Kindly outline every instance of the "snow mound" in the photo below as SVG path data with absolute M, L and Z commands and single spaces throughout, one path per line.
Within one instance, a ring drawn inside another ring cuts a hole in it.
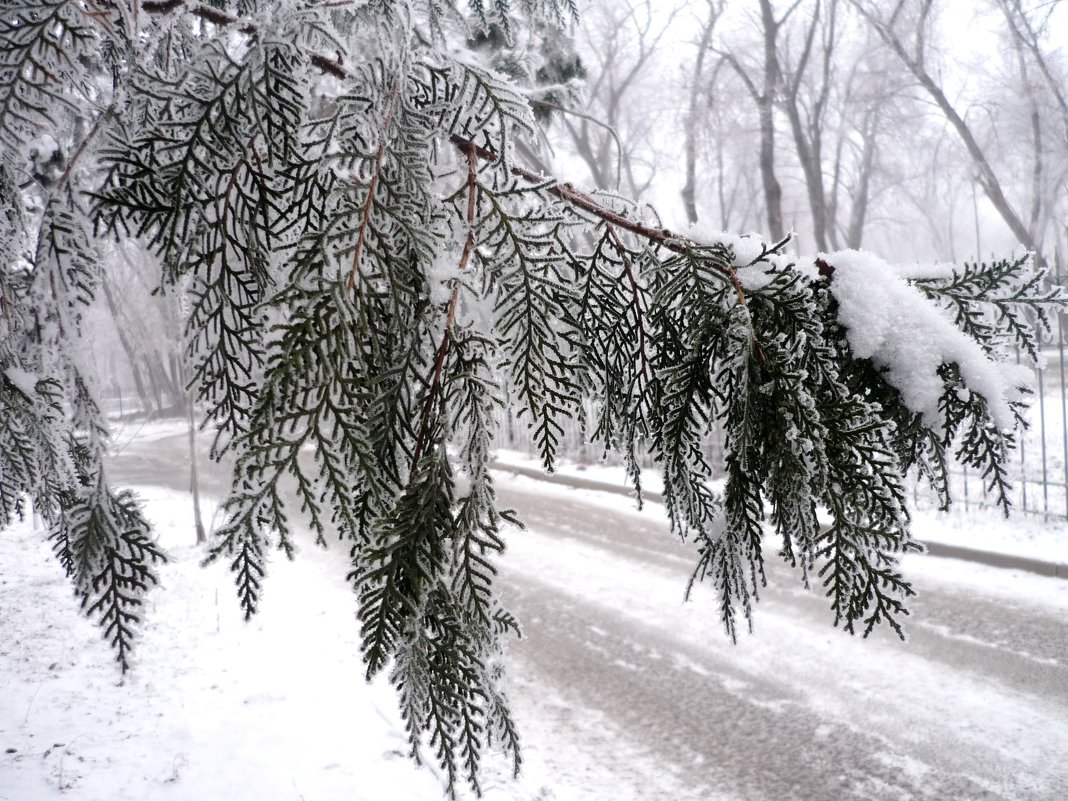
M 992 361 L 975 341 L 958 329 L 943 311 L 934 305 L 905 280 L 917 273 L 896 269 L 872 254 L 853 250 L 820 255 L 835 271 L 829 288 L 839 305 L 838 316 L 856 358 L 869 358 L 877 367 L 886 368 L 886 380 L 900 392 L 904 403 L 922 416 L 925 424 L 933 428 L 939 424 L 938 401 L 945 387 L 937 372 L 939 365 L 956 362 L 967 388 L 986 398 L 993 422 L 1002 430 L 1013 428 L 1014 419 L 1010 403 L 1020 398 L 1020 387 L 1030 385 L 1031 371 L 1024 366 Z

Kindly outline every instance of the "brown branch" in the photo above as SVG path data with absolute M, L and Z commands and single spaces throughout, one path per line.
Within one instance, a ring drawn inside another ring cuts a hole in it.
M 382 131 L 382 139 L 376 152 L 373 171 L 368 188 L 368 195 L 364 205 L 351 267 L 347 282 L 348 291 L 353 291 L 358 273 L 359 261 L 366 239 L 366 233 L 369 227 L 372 210 L 381 173 L 381 166 L 391 126 L 399 89 L 399 81 L 394 84 Z
M 444 332 L 435 357 L 431 384 L 424 403 L 416 443 L 413 452 L 411 474 L 413 476 L 423 453 L 430 430 L 433 408 L 441 393 L 441 379 L 444 365 L 451 343 L 451 333 L 454 325 L 459 296 L 459 287 L 454 285 L 450 296 Z M 458 267 L 461 272 L 466 269 L 475 244 L 474 227 L 476 214 L 478 153 L 472 143 L 469 147 L 461 148 L 466 154 L 468 165 L 468 203 L 466 216 L 468 228 L 465 244 Z
M 381 164 L 384 152 L 384 144 L 379 146 L 376 154 L 373 173 L 368 188 L 368 195 L 363 207 L 361 220 L 359 228 L 351 266 L 347 281 L 347 288 L 350 292 L 354 290 L 359 266 L 359 262 L 366 239 L 366 231 L 369 226 L 372 208 L 374 201 L 380 176 Z
M 628 252 L 612 225 L 607 224 L 607 232 L 621 258 L 631 291 L 632 303 L 638 323 L 638 345 L 642 374 L 647 381 L 651 380 L 651 370 L 646 350 L 645 313 L 641 303 L 640 291 Z
M 185 5 L 185 0 L 144 0 L 141 4 L 141 9 L 148 13 L 165 14 Z
M 238 18 L 214 7 L 204 4 L 197 4 L 188 8 L 189 13 L 222 28 L 238 22 Z M 159 14 L 166 14 L 183 7 L 188 7 L 185 0 L 145 0 L 141 4 L 141 9 L 148 13 Z M 239 28 L 240 32 L 247 34 L 255 34 L 259 28 L 250 23 Z
M 477 165 L 478 155 L 473 149 L 469 148 L 464 151 L 468 162 L 468 197 L 467 218 L 468 230 L 459 266 L 460 271 L 465 270 L 475 243 L 474 232 L 474 226 L 476 214 L 477 186 Z M 450 313 L 449 324 L 452 325 L 454 308 L 458 291 L 454 287 L 450 305 Z
M 545 191 L 615 226 L 657 243 L 671 251 L 680 254 L 687 254 L 703 246 L 696 242 L 676 235 L 666 228 L 652 228 L 605 207 L 590 195 L 577 189 L 569 183 L 558 183 L 554 179 L 539 175 L 518 165 L 511 165 L 508 170 L 514 175 L 534 184 L 546 184 Z M 498 162 L 497 154 L 453 133 L 449 140 L 464 153 L 473 152 L 479 158 L 490 163 Z M 746 305 L 743 289 L 732 265 L 716 265 L 719 269 L 734 285 L 742 304 Z
M 312 64 L 325 73 L 330 73 L 336 77 L 344 79 L 348 76 L 348 72 L 343 68 L 340 53 L 336 61 L 331 60 L 322 54 L 315 53 L 311 53 L 309 57 Z
M 451 325 L 446 325 L 441 342 L 437 350 L 434 363 L 432 381 L 425 400 L 420 420 L 420 424 L 416 442 L 413 452 L 409 482 L 413 479 L 424 450 L 429 433 L 433 407 L 440 393 L 442 372 L 445 359 L 448 353 L 451 340 Z M 450 300 L 450 315 L 453 306 Z
M 589 195 L 577 189 L 569 183 L 558 183 L 555 179 L 537 174 L 518 165 L 511 165 L 508 170 L 514 175 L 534 184 L 546 184 L 545 191 L 582 209 L 613 225 L 663 245 L 668 249 L 681 254 L 691 250 L 684 239 L 676 236 L 669 229 L 657 229 L 629 219 L 623 215 L 606 208 Z M 481 160 L 496 164 L 499 155 L 457 134 L 451 134 L 450 141 L 464 153 L 473 153 Z M 695 242 L 688 245 L 696 246 Z

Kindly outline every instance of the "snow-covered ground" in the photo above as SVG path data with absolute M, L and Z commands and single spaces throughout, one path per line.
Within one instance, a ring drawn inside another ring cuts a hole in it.
M 994 509 L 964 508 L 959 501 L 951 511 L 943 513 L 922 506 L 913 511 L 913 531 L 918 540 L 927 543 L 942 543 L 998 553 L 1017 555 L 1068 565 L 1068 521 L 1016 514 L 1007 519 Z M 563 459 L 555 468 L 556 475 L 592 480 L 623 488 L 629 486 L 622 466 L 602 463 L 582 464 Z M 538 459 L 523 451 L 500 449 L 497 454 L 497 462 L 506 472 L 508 464 L 540 471 L 541 465 Z M 646 470 L 641 474 L 644 491 L 662 492 L 662 481 L 656 470 Z M 614 507 L 621 506 L 619 496 L 609 495 L 599 498 L 595 492 L 581 491 L 591 502 L 606 503 Z M 656 515 L 656 504 L 651 504 L 649 513 Z
M 906 567 L 922 591 L 909 647 L 883 636 L 864 642 L 833 631 L 820 594 L 805 592 L 779 567 L 757 612 L 757 633 L 731 648 L 722 641 L 711 596 L 679 605 L 689 557 L 661 546 L 663 511 L 654 503 L 639 513 L 626 497 L 500 475 L 503 502 L 528 501 L 529 531 L 510 533 L 501 591 L 523 617 L 528 636 L 512 648 L 512 693 L 524 739 L 524 772 L 513 782 L 505 762 L 489 760 L 484 796 L 492 801 L 627 801 L 646 798 L 811 799 L 810 786 L 823 786 L 827 798 L 899 799 L 960 797 L 1058 799 L 1068 797 L 1068 769 L 1062 761 L 1068 730 L 1065 634 L 1058 627 L 1068 613 L 1068 582 L 929 557 L 909 557 Z M 58 565 L 31 520 L 0 534 L 0 801 L 200 799 L 324 801 L 441 799 L 442 785 L 432 768 L 412 765 L 391 690 L 382 680 L 365 684 L 343 549 L 304 547 L 296 562 L 274 559 L 261 613 L 248 624 L 241 619 L 226 566 L 200 567 L 188 493 L 146 484 L 137 488 L 171 561 L 159 569 L 162 585 L 150 594 L 133 672 L 122 678 L 95 626 L 80 616 Z M 919 516 L 918 537 L 1065 559 L 1065 526 L 974 517 Z M 173 463 L 173 485 L 181 486 L 181 424 L 120 430 L 116 442 Z M 615 481 L 616 467 L 564 467 L 583 477 Z M 1019 684 L 1001 687 L 1003 674 Z
M 60 797 L 81 801 L 222 800 L 226 801 L 440 799 L 443 786 L 431 768 L 419 769 L 411 762 L 394 695 L 384 680 L 364 683 L 352 594 L 339 563 L 342 553 L 307 547 L 295 562 L 275 558 L 261 613 L 246 624 L 235 602 L 232 581 L 223 564 L 201 568 L 202 551 L 191 545 L 194 533 L 189 495 L 152 486 L 137 488 L 171 561 L 160 568 L 161 586 L 150 594 L 133 670 L 122 678 L 96 626 L 79 615 L 69 585 L 31 520 L 0 535 L 0 678 L 0 801 L 35 801 Z M 485 799 L 536 799 L 544 775 L 530 758 L 522 782 L 512 784 L 507 764 L 489 765 Z

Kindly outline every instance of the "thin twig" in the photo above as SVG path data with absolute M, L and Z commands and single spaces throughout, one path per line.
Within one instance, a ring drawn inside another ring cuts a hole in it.
M 111 114 L 111 107 L 109 107 L 98 116 L 89 132 L 81 141 L 68 163 L 66 168 L 56 183 L 57 189 L 64 188 L 67 184 L 75 166 L 87 149 L 89 145 L 95 138 L 101 129 L 101 123 Z
M 366 233 L 369 227 L 372 210 L 381 173 L 381 167 L 388 139 L 399 90 L 399 81 L 396 81 L 393 87 L 388 108 L 383 124 L 382 139 L 376 152 L 373 171 L 368 188 L 368 194 L 364 205 L 351 267 L 346 286 L 351 293 L 354 289 L 359 266 L 359 261 L 366 239 Z
M 528 98 L 528 102 L 533 106 L 556 111 L 583 119 L 606 130 L 614 141 L 617 152 L 615 185 L 617 192 L 620 186 L 623 157 L 623 147 L 619 135 L 613 126 L 592 115 L 539 99 Z
M 38 694 L 43 685 L 43 681 L 36 688 L 27 707 L 26 713 L 24 717 L 23 725 L 28 724 L 30 713 L 35 701 Z
M 454 285 L 450 296 L 443 335 L 435 356 L 432 379 L 423 408 L 415 447 L 413 451 L 411 475 L 414 475 L 426 444 L 431 425 L 433 408 L 440 394 L 443 368 L 451 343 L 451 333 L 454 326 L 459 297 L 459 285 Z M 465 149 L 468 165 L 468 203 L 466 216 L 468 228 L 465 244 L 458 267 L 459 272 L 465 270 L 475 245 L 474 226 L 476 214 L 478 156 L 473 146 Z
M 642 374 L 647 381 L 651 380 L 651 370 L 646 350 L 645 313 L 641 303 L 640 290 L 628 252 L 612 225 L 607 224 L 607 232 L 621 258 L 631 291 L 633 304 L 638 324 L 638 344 Z

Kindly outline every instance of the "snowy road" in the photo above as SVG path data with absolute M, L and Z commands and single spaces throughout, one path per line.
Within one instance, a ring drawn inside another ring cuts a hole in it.
M 526 637 L 509 648 L 510 673 L 528 761 L 549 780 L 539 799 L 751 799 L 765 801 L 840 799 L 1062 799 L 1068 797 L 1068 582 L 927 557 L 911 557 L 907 566 L 919 589 L 907 645 L 884 632 L 865 642 L 834 630 L 821 595 L 802 590 L 797 576 L 776 563 L 769 566 L 770 586 L 757 608 L 756 633 L 732 647 L 722 635 L 711 593 L 699 590 L 691 604 L 680 603 L 694 555 L 668 535 L 658 507 L 639 514 L 624 500 L 501 476 L 500 501 L 519 510 L 529 530 L 511 534 L 499 585 L 507 603 L 523 620 Z M 134 444 L 114 465 L 116 479 L 186 487 L 179 438 Z M 218 492 L 220 477 L 207 477 L 210 492 Z
M 656 515 L 614 510 L 589 496 L 517 479 L 502 481 L 501 501 L 518 509 L 531 531 L 512 536 L 503 586 L 506 599 L 525 622 L 527 638 L 509 652 L 542 741 L 559 743 L 561 773 L 582 762 L 574 752 L 593 734 L 589 759 L 605 761 L 611 774 L 632 779 L 633 796 L 754 799 L 1062 799 L 1068 797 L 1068 637 L 1064 616 L 1068 591 L 1054 580 L 922 557 L 911 558 L 908 567 L 920 588 L 908 645 L 885 633 L 863 642 L 833 629 L 822 597 L 801 589 L 796 575 L 776 562 L 769 567 L 769 588 L 757 608 L 756 633 L 732 647 L 722 635 L 710 591 L 684 606 L 680 601 L 694 556 L 668 534 Z M 619 792 L 596 793 L 596 780 L 575 797 L 619 797 Z M 552 688 L 553 701 L 544 703 L 540 688 Z

